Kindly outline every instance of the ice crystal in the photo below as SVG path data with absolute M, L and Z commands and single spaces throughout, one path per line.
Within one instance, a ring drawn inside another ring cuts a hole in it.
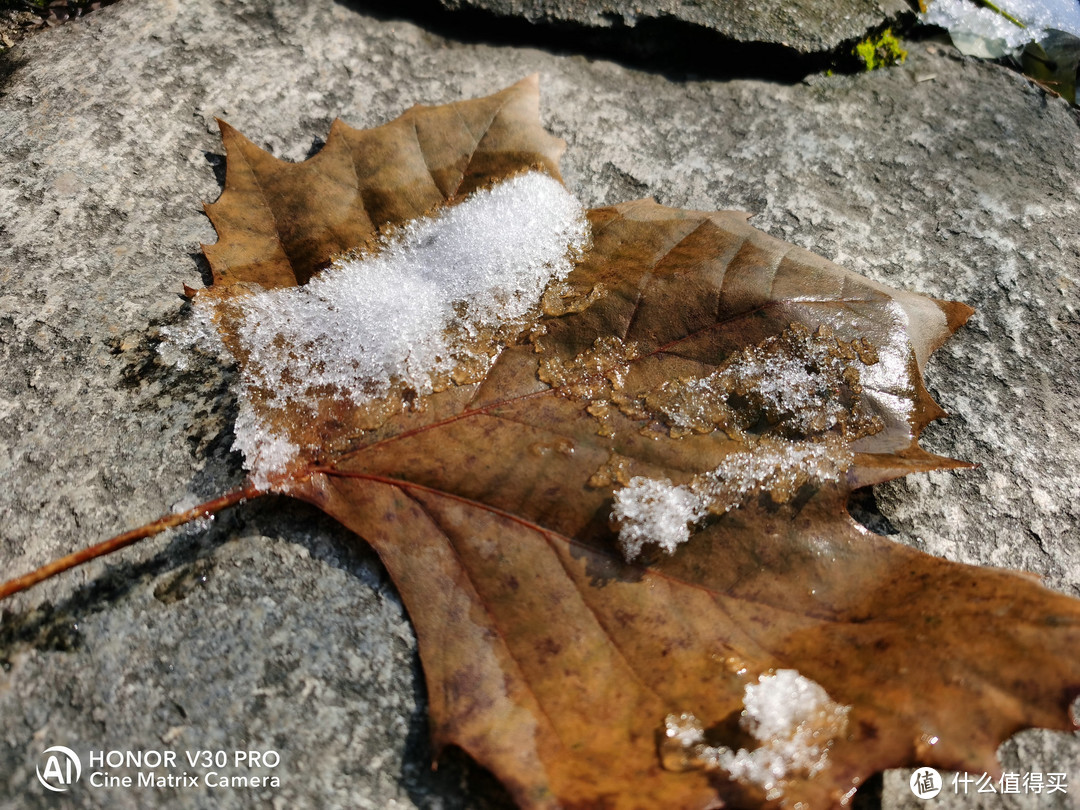
M 861 400 L 860 375 L 871 374 L 880 361 L 876 350 L 865 341 L 840 342 L 824 329 L 813 335 L 805 326 L 795 323 L 783 332 L 733 355 L 708 376 L 686 380 L 667 381 L 644 397 L 646 406 L 663 417 L 675 436 L 709 432 L 718 428 L 737 436 L 759 424 L 767 424 L 772 432 L 795 438 L 820 433 L 839 426 L 845 434 L 872 432 L 873 426 Z
M 748 449 L 729 454 L 715 469 L 693 478 L 688 484 L 674 485 L 669 481 L 636 476 L 624 487 L 615 491 L 611 515 L 617 524 L 619 548 L 627 560 L 637 559 L 646 543 L 653 543 L 669 554 L 690 538 L 692 529 L 709 514 L 720 515 L 742 505 L 754 492 L 767 491 L 775 503 L 789 503 L 803 485 L 839 481 L 851 465 L 853 458 L 847 442 L 836 434 L 828 434 L 816 440 L 794 441 L 766 436 L 751 442 Z
M 1042 40 L 1049 29 L 1067 32 L 1080 37 L 1080 6 L 1073 0 L 1006 0 L 997 2 L 994 8 L 960 0 L 932 0 L 922 18 L 925 23 L 946 28 L 958 49 L 968 55 L 989 58 L 999 58 L 1028 42 Z
M 686 485 L 675 486 L 668 480 L 657 480 L 639 476 L 631 479 L 627 486 L 616 491 L 612 514 L 619 524 L 619 542 L 622 553 L 627 560 L 633 560 L 639 556 L 645 543 L 655 543 L 668 553 L 673 553 L 678 545 L 689 540 L 690 526 L 705 516 L 706 512 L 702 498 Z
M 872 397 L 865 397 L 863 381 L 869 379 L 876 386 L 896 388 L 896 375 L 907 372 L 902 362 L 890 355 L 883 360 L 876 349 L 863 339 L 843 343 L 825 328 L 814 333 L 797 322 L 781 333 L 731 355 L 708 376 L 667 381 L 640 397 L 646 417 L 666 421 L 673 438 L 722 430 L 742 448 L 727 455 L 717 467 L 680 484 L 637 476 L 615 492 L 612 517 L 618 527 L 620 549 L 629 561 L 639 556 L 645 544 L 652 543 L 671 554 L 708 515 L 721 515 L 744 504 L 758 492 L 767 492 L 775 503 L 789 503 L 804 485 L 842 481 L 853 461 L 851 442 L 882 429 L 882 420 L 866 405 L 889 395 L 875 390 Z
M 740 726 L 760 744 L 755 748 L 734 750 L 728 746 L 708 744 L 702 723 L 692 714 L 669 715 L 665 720 L 660 754 L 665 767 L 674 770 L 704 769 L 725 771 L 731 779 L 760 786 L 774 800 L 783 795 L 783 782 L 796 776 L 810 777 L 827 766 L 829 749 L 846 728 L 851 707 L 835 703 L 820 685 L 792 669 L 781 669 L 772 674 L 762 674 L 757 684 L 747 684 L 744 694 L 744 710 L 740 718 Z
M 456 382 L 480 379 L 504 345 L 537 314 L 546 285 L 566 277 L 588 242 L 588 226 L 582 206 L 558 181 L 536 171 L 514 177 L 389 234 L 364 254 L 343 257 L 303 286 L 260 291 L 225 303 L 238 320 L 237 343 L 243 362 L 235 447 L 241 450 L 256 486 L 267 486 L 290 465 L 299 450 L 292 436 L 275 424 L 313 419 L 326 400 L 367 407 L 396 396 L 399 406 Z
M 191 317 L 181 323 L 163 327 L 160 331 L 162 340 L 158 347 L 158 353 L 163 361 L 183 371 L 189 369 L 191 359 L 197 354 L 224 359 L 231 359 L 212 320 L 210 312 L 206 308 L 194 307 L 191 313 Z

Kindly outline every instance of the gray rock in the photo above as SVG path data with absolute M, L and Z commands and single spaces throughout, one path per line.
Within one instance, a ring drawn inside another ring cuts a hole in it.
M 833 51 L 843 44 L 864 38 L 870 31 L 893 23 L 902 16 L 911 17 L 912 7 L 902 0 L 637 0 L 632 3 L 625 0 L 440 0 L 446 7 L 479 9 L 503 17 L 521 18 L 532 23 L 573 25 L 599 29 L 617 29 L 621 36 L 639 27 L 643 32 L 654 33 L 656 25 L 669 26 L 664 33 L 680 37 L 691 36 L 701 30 L 735 42 L 780 45 L 802 55 Z
M 437 103 L 486 94 L 540 70 L 544 121 L 570 144 L 563 166 L 569 187 L 591 205 L 651 194 L 670 206 L 747 209 L 759 227 L 888 283 L 973 303 L 979 314 L 931 361 L 928 385 L 953 417 L 926 432 L 929 449 L 979 462 L 977 470 L 916 476 L 878 488 L 871 518 L 898 540 L 956 560 L 1034 570 L 1060 591 L 1080 595 L 1080 556 L 1075 543 L 1080 466 L 1077 316 L 1080 250 L 1080 133 L 1068 107 L 1004 69 L 957 59 L 937 46 L 915 45 L 904 68 L 785 86 L 754 81 L 680 81 L 603 62 L 524 48 L 456 43 L 405 22 L 370 17 L 330 0 L 297 4 L 276 0 L 146 0 L 122 3 L 19 44 L 0 99 L 0 570 L 9 575 L 239 485 L 244 477 L 231 447 L 232 371 L 210 363 L 182 372 L 156 359 L 157 329 L 186 317 L 181 288 L 205 280 L 198 245 L 216 238 L 200 207 L 220 193 L 221 148 L 213 118 L 220 115 L 282 158 L 303 159 L 339 115 L 354 126 L 378 125 L 416 102 Z M 482 772 L 453 762 L 434 775 L 427 769 L 423 693 L 411 630 L 390 584 L 364 544 L 304 505 L 281 500 L 242 505 L 207 529 L 175 532 L 53 580 L 5 603 L 0 635 L 0 807 L 508 807 Z M 40 750 L 52 744 L 91 749 L 275 750 L 279 788 L 90 789 L 84 781 L 66 797 L 46 795 L 34 776 Z M 1025 731 L 1001 750 L 1012 769 L 1080 775 L 1080 742 L 1070 735 Z M 1067 807 L 1059 794 L 988 800 L 963 807 Z M 884 807 L 907 806 L 906 775 L 887 777 Z

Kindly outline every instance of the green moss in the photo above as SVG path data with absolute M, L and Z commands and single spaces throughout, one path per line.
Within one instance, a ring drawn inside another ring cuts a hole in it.
M 907 56 L 907 51 L 902 48 L 899 41 L 893 34 L 891 29 L 886 29 L 878 35 L 869 37 L 856 45 L 854 49 L 854 54 L 861 62 L 867 71 L 900 64 L 904 62 Z

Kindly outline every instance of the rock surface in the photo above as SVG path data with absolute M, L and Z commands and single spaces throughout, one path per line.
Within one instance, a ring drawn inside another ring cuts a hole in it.
M 685 35 L 696 29 L 703 29 L 735 42 L 776 44 L 806 54 L 832 51 L 844 43 L 861 39 L 869 32 L 894 22 L 902 15 L 910 15 L 913 9 L 903 0 L 703 0 L 639 0 L 631 4 L 624 0 L 440 0 L 447 8 L 456 9 L 466 7 L 487 11 L 501 17 L 521 18 L 533 23 L 571 24 L 601 29 L 614 28 L 623 29 L 648 28 L 656 24 L 671 25 L 671 31 Z
M 750 210 L 755 225 L 887 283 L 970 302 L 979 312 L 930 362 L 928 386 L 953 417 L 927 430 L 927 449 L 980 463 L 975 470 L 915 476 L 876 489 L 876 501 L 862 499 L 863 517 L 898 540 L 956 560 L 1033 570 L 1061 591 L 1080 596 L 1080 554 L 1074 541 L 1080 501 L 1080 337 L 1077 332 L 1080 274 L 1080 129 L 1067 106 L 1000 67 L 959 60 L 937 45 L 916 45 L 906 66 L 853 77 L 818 77 L 791 87 L 755 81 L 695 81 L 529 48 L 461 43 L 403 21 L 372 16 L 330 0 L 146 0 L 119 4 L 23 42 L 10 53 L 0 96 L 0 388 L 0 569 L 6 576 L 239 485 L 244 475 L 231 447 L 232 372 L 212 365 L 181 372 L 156 358 L 157 329 L 187 316 L 180 292 L 206 280 L 199 244 L 216 238 L 200 207 L 220 194 L 223 162 L 214 116 L 222 117 L 282 158 L 304 159 L 337 115 L 361 128 L 387 121 L 415 102 L 438 103 L 490 93 L 532 72 L 541 72 L 542 119 L 570 144 L 563 165 L 568 186 L 589 205 L 651 195 L 667 205 Z M 484 773 L 456 762 L 431 774 L 414 637 L 392 587 L 364 545 L 306 506 L 282 500 L 239 507 L 205 531 L 177 532 L 57 579 L 5 603 L 0 638 L 0 807 L 253 807 L 472 808 L 509 806 Z M 45 795 L 34 774 L 41 750 L 55 744 L 80 750 L 277 750 L 278 788 L 89 789 L 84 781 L 66 796 Z M 1011 770 L 1080 774 L 1080 741 L 1069 735 L 1025 731 L 1001 751 Z M 957 797 L 956 807 L 1067 807 L 1070 795 Z M 883 807 L 909 807 L 906 773 L 886 777 Z

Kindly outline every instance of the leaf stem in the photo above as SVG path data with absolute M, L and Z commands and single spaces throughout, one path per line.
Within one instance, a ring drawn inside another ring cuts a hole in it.
M 991 0 L 979 0 L 981 5 L 998 14 L 1010 22 L 1022 29 L 1026 29 L 1027 26 L 1024 23 L 1008 12 L 994 4 Z
M 243 487 L 184 511 L 166 515 L 142 526 L 55 560 L 27 574 L 3 583 L 0 587 L 0 600 L 25 590 L 38 583 L 97 558 L 111 553 L 172 528 L 215 514 L 227 508 L 266 493 L 247 483 Z

